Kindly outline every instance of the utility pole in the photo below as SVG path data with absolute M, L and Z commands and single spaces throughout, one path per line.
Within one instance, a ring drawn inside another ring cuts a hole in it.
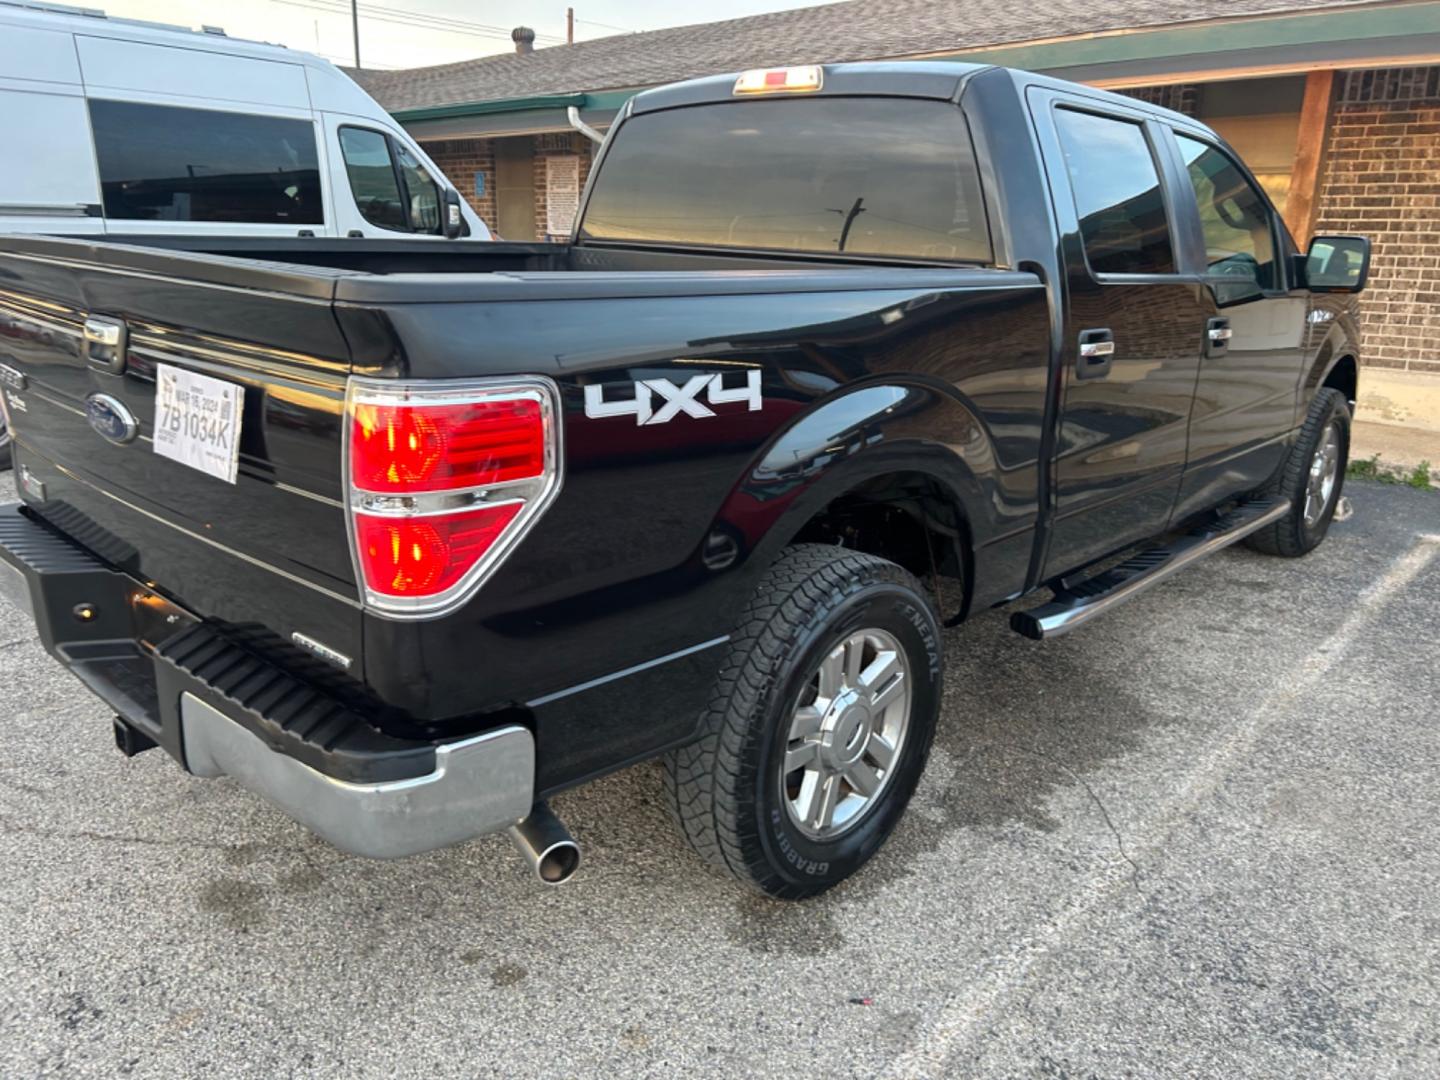
M 574 44 L 574 7 L 567 7 L 567 44 Z
M 358 0 L 351 0 L 355 66 L 358 71 L 361 67 L 360 40 L 358 14 Z

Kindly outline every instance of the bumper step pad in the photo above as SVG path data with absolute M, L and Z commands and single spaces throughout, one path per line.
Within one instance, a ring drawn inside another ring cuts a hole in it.
M 335 697 L 237 645 L 209 623 L 193 625 L 156 648 L 156 671 L 161 700 L 174 701 L 187 692 L 227 714 L 273 749 L 333 778 L 353 782 L 374 782 L 406 779 L 432 772 L 435 764 L 435 744 L 396 738 L 377 729 L 365 717 Z

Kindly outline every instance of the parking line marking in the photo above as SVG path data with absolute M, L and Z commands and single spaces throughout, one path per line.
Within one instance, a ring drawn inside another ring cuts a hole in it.
M 1131 844 L 1131 858 L 1138 862 L 1165 843 L 1173 829 L 1218 786 L 1229 772 L 1231 763 L 1252 746 L 1268 725 L 1287 713 L 1299 697 L 1332 669 L 1356 639 L 1394 597 L 1418 577 L 1440 553 L 1440 535 L 1420 534 L 1412 547 L 1397 559 L 1380 579 L 1360 593 L 1349 616 L 1307 656 L 1293 677 L 1271 694 L 1205 756 L 1140 842 Z M 879 1074 L 887 1078 L 940 1076 L 953 1049 L 968 1042 L 979 1026 L 1003 1001 L 1021 987 L 1032 969 L 1068 938 L 1076 926 L 1116 889 L 1130 888 L 1133 865 L 1118 854 L 1104 868 L 1094 872 L 1073 894 L 1075 899 L 1049 921 L 1018 942 L 1014 960 L 988 969 L 978 990 L 944 1008 L 928 1032 Z

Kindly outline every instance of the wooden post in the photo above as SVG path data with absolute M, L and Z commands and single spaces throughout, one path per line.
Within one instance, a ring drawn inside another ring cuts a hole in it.
M 1307 75 L 1298 134 L 1296 152 L 1284 216 L 1289 229 L 1301 251 L 1306 249 L 1315 227 L 1327 127 L 1329 123 L 1334 90 L 1334 70 L 1316 70 Z
M 566 15 L 567 31 L 567 44 L 574 44 L 574 7 L 567 7 Z

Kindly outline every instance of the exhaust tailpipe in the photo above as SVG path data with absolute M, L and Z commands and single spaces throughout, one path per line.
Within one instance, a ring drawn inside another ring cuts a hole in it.
M 551 885 L 563 884 L 578 870 L 581 860 L 580 849 L 565 827 L 543 801 L 534 805 L 529 815 L 517 824 L 509 827 L 508 833 L 523 857 L 534 871 L 541 882 Z

